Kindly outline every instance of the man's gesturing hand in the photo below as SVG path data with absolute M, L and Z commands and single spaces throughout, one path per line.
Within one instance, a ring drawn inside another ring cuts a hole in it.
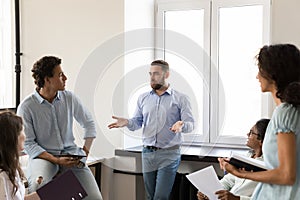
M 108 125 L 108 127 L 109 129 L 114 128 L 118 128 L 126 126 L 128 123 L 128 119 L 118 117 L 114 116 L 112 116 L 112 118 L 117 120 L 117 121 Z

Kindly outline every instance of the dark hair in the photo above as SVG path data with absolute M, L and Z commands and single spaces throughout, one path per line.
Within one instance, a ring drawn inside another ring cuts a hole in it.
M 151 65 L 151 66 L 158 65 L 156 66 L 161 66 L 162 70 L 165 72 L 169 71 L 169 65 L 166 61 L 162 60 L 156 60 L 152 62 Z
M 257 139 L 261 140 L 263 142 L 265 135 L 266 130 L 269 123 L 270 119 L 261 119 L 255 123 L 255 126 L 257 130 Z
M 278 98 L 283 102 L 286 102 L 294 105 L 295 106 L 300 104 L 300 53 L 299 49 L 295 46 L 291 44 L 278 44 L 274 45 L 269 45 L 263 46 L 257 56 L 259 71 L 261 75 L 265 78 L 269 80 L 273 80 L 275 83 L 277 91 L 276 96 Z
M 61 59 L 53 56 L 45 56 L 35 62 L 31 71 L 33 72 L 32 76 L 34 79 L 34 83 L 36 84 L 37 88 L 37 90 L 39 90 L 44 86 L 45 82 L 45 77 L 53 77 L 53 69 L 57 66 L 61 64 Z
M 23 128 L 23 123 L 22 118 L 9 111 L 5 111 L 0 113 L 0 170 L 6 172 L 13 186 L 12 195 L 15 195 L 18 189 L 18 186 L 16 182 L 16 172 L 18 172 L 21 178 L 24 178 L 24 175 L 20 167 L 19 160 L 18 138 Z

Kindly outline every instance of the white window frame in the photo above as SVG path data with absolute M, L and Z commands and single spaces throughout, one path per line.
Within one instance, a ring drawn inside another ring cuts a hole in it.
M 160 47 L 165 48 L 164 35 L 160 35 L 160 30 L 164 30 L 165 26 L 164 21 L 164 12 L 166 11 L 187 10 L 191 10 L 204 9 L 205 13 L 204 14 L 205 22 L 204 27 L 205 25 L 204 36 L 204 45 L 203 49 L 208 53 L 210 52 L 210 19 L 209 12 L 207 12 L 210 8 L 210 1 L 208 0 L 184 0 L 186 1 L 180 0 L 158 0 L 156 6 L 156 18 L 155 23 L 156 21 L 155 27 L 158 27 L 158 30 L 155 35 L 155 41 L 156 47 Z M 155 51 L 155 57 L 165 57 L 165 55 L 163 55 L 159 52 Z
M 204 0 L 205 1 L 193 0 L 180 1 L 164 0 L 159 0 L 156 5 L 156 27 L 158 27 L 155 36 L 155 41 L 156 49 L 165 49 L 165 33 L 164 14 L 166 11 L 187 10 L 204 10 L 204 30 L 203 37 L 204 35 L 203 42 L 204 40 L 203 48 L 204 52 L 208 55 L 210 54 L 210 18 L 208 10 L 210 9 L 210 1 Z M 202 109 L 204 111 L 203 115 L 200 119 L 204 120 L 203 127 L 200 134 L 183 134 L 184 141 L 189 142 L 203 142 L 208 143 L 209 141 L 208 133 L 209 129 L 209 107 L 205 103 Z M 161 58 L 165 59 L 165 51 L 154 51 L 155 58 Z M 203 69 L 203 73 L 209 76 L 209 68 Z M 207 95 L 205 99 L 204 97 L 203 101 L 208 103 L 209 99 Z M 205 66 L 209 66 L 209 63 L 203 65 Z M 204 62 L 209 62 L 206 58 Z M 209 79 L 208 82 L 209 85 Z
M 218 98 L 211 98 L 214 97 L 218 97 L 219 92 L 218 83 L 219 79 L 218 74 L 218 8 L 251 5 L 263 5 L 264 9 L 263 11 L 264 15 L 263 28 L 264 33 L 263 38 L 263 44 L 269 44 L 270 24 L 270 16 L 271 4 L 270 0 L 192 0 L 157 0 L 156 5 L 156 22 L 155 26 L 159 29 L 164 29 L 164 12 L 174 10 L 186 10 L 205 9 L 205 18 L 206 20 L 205 25 L 206 29 L 204 34 L 206 43 L 204 44 L 204 48 L 208 53 L 211 58 L 210 69 L 212 65 L 217 66 L 217 71 L 211 70 L 210 73 L 210 90 L 211 94 L 208 103 L 209 110 L 205 124 L 209 127 L 208 135 L 197 136 L 193 135 L 185 135 L 184 138 L 185 143 L 193 142 L 193 144 L 212 144 L 222 146 L 230 145 L 245 146 L 245 137 L 233 136 L 223 136 L 219 135 L 219 131 L 220 127 L 218 119 L 219 119 L 219 108 L 214 108 L 210 105 L 219 105 Z M 270 117 L 272 113 L 274 106 L 270 95 L 262 95 L 262 115 Z M 155 42 L 157 49 L 164 48 L 164 36 L 161 31 L 157 31 L 155 35 Z M 157 51 L 155 54 L 155 58 L 159 58 L 164 57 L 161 52 Z
M 212 50 L 211 59 L 213 63 L 217 68 L 216 75 L 213 70 L 211 76 L 212 82 L 211 88 L 212 96 L 218 97 L 219 92 L 219 88 L 217 86 L 219 83 L 218 72 L 219 68 L 218 61 L 218 49 L 219 41 L 218 42 L 219 35 L 218 24 L 219 19 L 218 14 L 218 8 L 232 7 L 252 5 L 263 5 L 263 11 L 264 15 L 263 24 L 263 44 L 269 44 L 270 22 L 270 0 L 226 0 L 228 1 L 220 0 L 213 0 L 212 3 L 212 44 L 211 48 Z M 211 142 L 215 143 L 230 144 L 237 144 L 244 145 L 245 142 L 244 137 L 221 136 L 219 135 L 220 129 L 219 116 L 219 112 L 215 112 L 218 114 L 214 117 L 212 117 L 210 129 L 211 130 L 210 134 L 210 138 Z M 273 109 L 268 106 L 273 103 L 269 95 L 262 95 L 262 106 L 261 106 L 263 110 L 261 111 L 263 116 L 270 116 Z M 218 98 L 211 99 L 212 105 L 219 105 Z M 216 109 L 219 110 L 219 108 Z

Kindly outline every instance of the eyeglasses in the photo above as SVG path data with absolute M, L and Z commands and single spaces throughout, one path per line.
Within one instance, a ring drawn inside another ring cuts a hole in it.
M 248 134 L 247 132 L 247 136 L 254 135 L 260 136 L 260 134 L 256 133 L 251 130 L 250 130 Z

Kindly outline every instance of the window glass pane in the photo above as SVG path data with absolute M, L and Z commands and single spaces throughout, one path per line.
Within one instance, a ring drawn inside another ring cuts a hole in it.
M 0 3 L 0 108 L 14 108 L 13 101 L 13 64 L 12 57 L 13 53 L 12 46 L 12 30 L 11 7 L 11 0 L 1 0 Z
M 184 56 L 170 50 L 172 45 L 176 44 L 179 45 L 178 41 L 174 41 L 173 37 L 171 36 L 172 32 L 167 31 L 174 31 L 185 36 L 197 44 L 203 49 L 204 33 L 204 12 L 203 8 L 198 10 L 167 11 L 165 11 L 164 16 L 164 25 L 166 30 L 165 33 L 165 51 L 164 53 L 165 59 L 170 65 L 170 71 L 171 73 L 169 82 L 171 83 L 171 87 L 189 96 L 192 106 L 193 112 L 196 122 L 196 128 L 192 133 L 200 134 L 204 134 L 204 124 L 203 109 L 204 103 L 203 96 L 203 92 L 208 86 L 204 84 L 203 75 L 201 72 L 203 72 L 203 66 L 193 66 Z M 202 55 L 205 56 L 203 52 L 198 52 L 200 57 Z
M 194 10 L 172 11 L 166 11 L 165 14 L 165 29 L 175 31 L 184 35 L 193 40 L 198 44 L 203 47 L 204 33 L 204 9 L 199 9 L 201 10 Z M 168 38 L 166 35 L 166 42 Z
M 219 88 L 224 87 L 224 94 L 219 93 L 219 107 L 220 113 L 224 112 L 224 117 L 220 114 L 219 119 L 221 130 L 219 130 L 219 135 L 228 135 L 245 136 L 248 130 L 261 116 L 261 94 L 259 85 L 256 79 L 257 69 L 254 58 L 262 44 L 263 28 L 263 5 L 257 5 L 253 6 L 219 8 L 219 47 L 218 51 L 219 80 Z

